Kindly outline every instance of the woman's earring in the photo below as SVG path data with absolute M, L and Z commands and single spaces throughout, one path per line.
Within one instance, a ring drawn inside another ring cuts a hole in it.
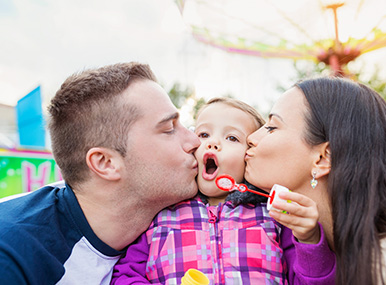
M 312 179 L 310 183 L 312 188 L 314 189 L 317 185 L 318 183 L 319 182 L 315 179 L 316 175 L 316 171 L 313 171 L 312 174 Z

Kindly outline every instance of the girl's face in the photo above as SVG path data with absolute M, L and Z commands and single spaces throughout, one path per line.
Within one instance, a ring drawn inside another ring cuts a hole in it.
M 208 197 L 210 205 L 216 205 L 220 202 L 223 202 L 229 193 L 218 189 L 215 183 L 216 177 L 223 174 L 231 175 L 238 184 L 243 180 L 245 168 L 245 153 L 248 147 L 247 142 L 247 136 L 253 132 L 256 128 L 255 121 L 251 115 L 237 108 L 228 105 L 224 103 L 218 102 L 208 106 L 202 111 L 197 119 L 196 124 L 195 132 L 199 137 L 201 144 L 195 153 L 196 158 L 198 162 L 198 175 L 197 180 L 199 190 Z
M 312 169 L 312 157 L 316 157 L 312 147 L 304 141 L 304 135 L 306 126 L 305 117 L 307 110 L 305 103 L 305 98 L 302 92 L 299 88 L 295 87 L 289 90 L 282 95 L 273 107 L 267 123 L 248 137 L 248 142 L 251 147 L 247 152 L 246 159 L 247 165 L 245 175 L 246 180 L 258 187 L 268 192 L 274 184 L 279 184 L 297 192 L 302 188 L 309 189 Z

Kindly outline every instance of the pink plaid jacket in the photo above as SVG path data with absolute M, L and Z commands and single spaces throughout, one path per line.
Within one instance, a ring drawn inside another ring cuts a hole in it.
M 182 202 L 161 211 L 154 220 L 146 233 L 148 244 L 150 245 L 148 261 L 146 267 L 146 274 L 151 283 L 174 284 L 180 284 L 182 276 L 190 268 L 199 269 L 208 276 L 212 284 L 287 284 L 285 277 L 285 267 L 282 249 L 279 245 L 280 227 L 269 215 L 264 204 L 250 205 L 240 205 L 234 206 L 232 202 L 228 201 L 218 206 L 212 206 L 206 207 L 201 201 L 199 197 L 191 200 Z

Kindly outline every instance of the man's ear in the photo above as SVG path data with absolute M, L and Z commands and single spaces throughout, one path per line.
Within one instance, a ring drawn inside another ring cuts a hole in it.
M 88 166 L 91 171 L 100 177 L 107 180 L 116 180 L 120 179 L 121 175 L 120 171 L 121 167 L 121 156 L 116 151 L 109 149 L 101 147 L 95 147 L 90 149 L 87 153 L 86 157 L 86 161 Z
M 313 172 L 317 172 L 315 177 L 316 179 L 320 178 L 329 174 L 331 169 L 331 153 L 328 141 L 317 146 L 317 152 L 319 156 L 315 161 L 313 166 Z

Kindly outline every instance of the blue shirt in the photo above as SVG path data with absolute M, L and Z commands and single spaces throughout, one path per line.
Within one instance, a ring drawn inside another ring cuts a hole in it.
M 0 284 L 109 284 L 114 264 L 123 252 L 113 249 L 98 238 L 89 225 L 71 188 L 67 184 L 63 187 L 46 186 L 27 195 L 0 203 Z

